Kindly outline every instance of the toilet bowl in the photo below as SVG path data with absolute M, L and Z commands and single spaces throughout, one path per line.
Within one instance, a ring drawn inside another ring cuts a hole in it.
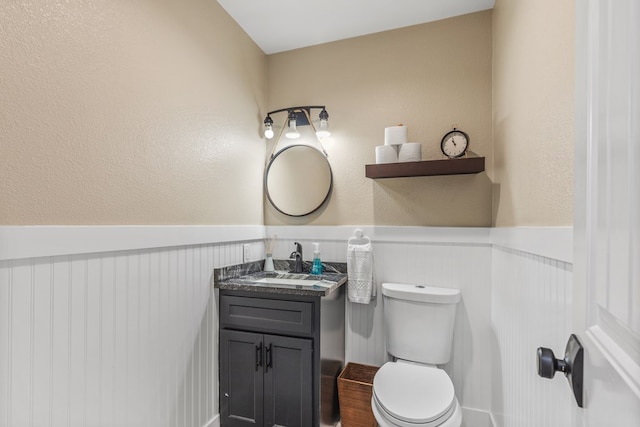
M 371 405 L 375 417 L 380 427 L 459 427 L 462 421 L 461 410 L 456 398 L 452 382 L 446 372 L 434 366 L 399 361 L 387 363 L 380 368 L 374 379 Z
M 453 383 L 445 371 L 437 367 L 448 362 L 450 358 L 454 328 L 456 306 L 460 299 L 460 291 L 456 289 L 389 283 L 382 284 L 386 350 L 396 361 L 385 363 L 374 376 L 371 404 L 373 414 L 380 427 L 460 427 L 462 422 L 462 411 L 456 398 Z

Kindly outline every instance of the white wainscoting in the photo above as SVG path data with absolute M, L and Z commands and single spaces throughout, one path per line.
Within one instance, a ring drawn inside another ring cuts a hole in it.
M 538 346 L 548 346 L 561 355 L 571 330 L 572 260 L 573 227 L 471 228 L 388 227 L 347 226 L 334 227 L 273 227 L 266 228 L 266 235 L 277 234 L 276 257 L 287 257 L 293 248 L 293 241 L 301 242 L 308 260 L 315 241 L 320 242 L 323 260 L 345 262 L 347 241 L 357 227 L 372 238 L 374 248 L 376 281 L 378 286 L 386 281 L 414 284 L 420 283 L 461 289 L 463 299 L 458 311 L 452 360 L 445 368 L 452 377 L 457 394 L 472 427 L 559 426 L 570 425 L 571 393 L 564 378 L 558 377 L 552 381 L 540 379 L 536 373 L 535 354 Z M 387 360 L 382 323 L 382 300 L 379 293 L 377 300 L 369 305 L 347 304 L 346 357 L 348 361 L 380 365 Z
M 274 257 L 287 259 L 296 240 L 302 242 L 306 259 L 310 259 L 314 240 L 320 242 L 323 260 L 345 262 L 346 243 L 356 227 L 280 227 L 240 226 L 192 228 L 181 229 L 156 227 L 103 227 L 0 227 L 0 426 L 173 426 L 198 427 L 218 424 L 217 311 L 209 282 L 213 268 L 243 262 L 242 243 L 251 243 L 254 259 L 262 258 L 264 235 L 278 234 Z M 507 229 L 404 227 L 359 227 L 374 240 L 376 282 L 420 283 L 461 289 L 463 299 L 458 311 L 452 360 L 445 368 L 453 379 L 460 402 L 483 425 L 498 427 L 567 425 L 571 394 L 563 377 L 548 381 L 536 377 L 535 351 L 538 346 L 548 346 L 561 353 L 571 329 L 571 228 Z M 382 324 L 382 300 L 380 294 L 372 305 L 347 304 L 346 360 L 377 365 L 387 361 Z M 40 236 L 24 243 L 20 236 Z M 491 410 L 494 422 L 485 422 Z
M 63 227 L 70 237 L 62 243 L 42 238 L 29 240 L 34 227 L 1 229 L 4 260 L 0 260 L 0 426 L 169 426 L 200 427 L 215 421 L 218 413 L 217 336 L 217 308 L 210 283 L 214 267 L 242 263 L 242 244 L 262 236 L 263 228 L 242 227 L 234 239 L 228 227 L 199 228 L 213 243 L 97 253 L 81 253 L 103 247 L 116 248 L 113 234 L 121 236 L 120 244 L 123 248 L 173 245 L 179 242 L 193 243 L 194 228 L 188 227 L 182 241 L 175 227 L 168 227 L 163 237 L 163 227 L 155 227 L 151 235 L 148 227 L 131 227 L 124 233 L 119 226 L 109 238 L 108 227 Z M 44 251 L 41 245 L 63 255 L 19 259 L 12 248 L 18 247 L 20 256 Z M 64 239 L 65 232 L 46 226 L 44 233 Z M 87 244 L 81 235 L 104 236 Z M 27 240 L 16 246 L 11 243 L 22 236 Z M 261 239 L 253 244 L 263 247 Z
M 376 300 L 368 305 L 347 303 L 346 314 L 346 360 L 379 366 L 388 360 L 384 342 L 381 286 L 383 282 L 430 285 L 460 289 L 462 293 L 462 303 L 458 306 L 452 360 L 445 368 L 452 377 L 458 398 L 463 406 L 488 411 L 490 407 L 490 395 L 487 388 L 491 380 L 491 339 L 490 318 L 491 296 L 491 251 L 489 229 L 470 228 L 390 227 L 358 227 L 371 238 L 374 249 L 374 273 L 378 292 Z M 319 242 L 323 261 L 346 262 L 346 246 L 356 227 L 349 227 L 267 227 L 267 235 L 278 234 L 278 241 L 273 253 L 276 258 L 288 256 L 294 248 L 293 241 L 301 242 L 306 260 L 311 256 L 313 249 L 312 242 Z
M 492 407 L 493 421 L 496 427 L 522 427 L 526 426 L 547 427 L 571 426 L 571 409 L 575 403 L 568 383 L 563 375 L 557 375 L 552 381 L 537 376 L 536 351 L 538 347 L 550 347 L 559 358 L 563 357 L 566 342 L 572 332 L 572 264 L 496 245 L 493 250 L 492 287 L 492 344 L 493 349 L 492 384 Z

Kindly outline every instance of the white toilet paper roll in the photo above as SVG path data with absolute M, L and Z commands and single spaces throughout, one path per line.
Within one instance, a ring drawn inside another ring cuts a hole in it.
M 399 146 L 398 161 L 400 162 L 404 162 L 421 161 L 422 159 L 421 149 L 422 147 L 421 143 L 412 142 L 408 142 Z
M 396 145 L 385 145 L 381 146 L 377 146 L 375 149 L 376 160 L 376 164 L 389 163 L 394 163 L 398 161 L 398 149 Z
M 398 126 L 388 127 L 385 128 L 385 145 L 396 145 L 403 144 L 407 142 L 407 126 L 399 125 Z

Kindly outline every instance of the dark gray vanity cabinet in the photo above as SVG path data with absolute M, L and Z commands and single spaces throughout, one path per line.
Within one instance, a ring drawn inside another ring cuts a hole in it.
M 313 417 L 312 406 L 312 340 L 308 339 L 230 330 L 220 330 L 220 384 L 223 402 L 228 402 L 221 407 L 222 424 L 230 426 L 311 426 Z
M 263 426 L 263 393 L 264 373 L 262 365 L 263 351 L 263 338 L 262 334 L 225 330 L 221 329 L 219 337 L 220 345 L 219 367 L 220 371 L 220 406 L 222 425 L 235 426 L 243 426 L 248 425 Z
M 329 297 L 252 292 L 221 289 L 219 299 L 220 317 L 219 350 L 221 426 L 259 426 L 318 427 L 322 418 L 323 424 L 335 425 L 333 421 L 337 421 L 337 397 L 336 380 L 344 361 L 344 293 L 341 288 Z M 321 315 L 326 313 L 328 321 L 321 325 Z M 321 347 L 331 348 L 324 355 Z M 326 307 L 332 307 L 329 313 Z

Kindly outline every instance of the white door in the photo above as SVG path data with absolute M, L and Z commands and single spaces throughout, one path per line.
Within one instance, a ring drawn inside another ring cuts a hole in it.
M 576 332 L 585 348 L 584 409 L 574 409 L 574 426 L 640 426 L 640 0 L 580 0 L 575 2 L 577 14 L 576 99 L 576 187 L 575 219 L 574 300 Z

